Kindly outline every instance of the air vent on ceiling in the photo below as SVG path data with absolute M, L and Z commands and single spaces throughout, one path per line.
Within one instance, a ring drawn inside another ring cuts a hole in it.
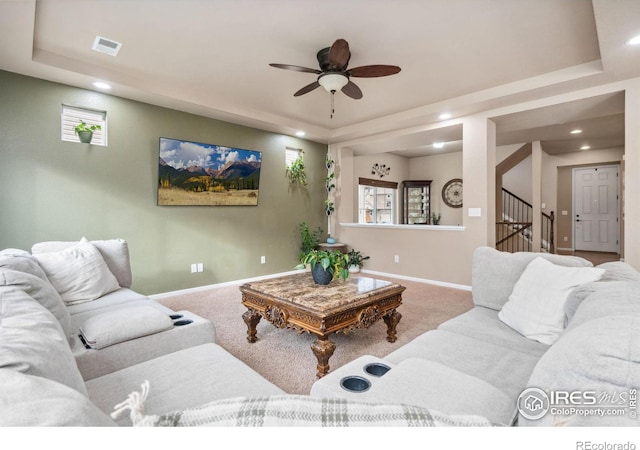
M 112 56 L 116 56 L 120 49 L 122 44 L 113 40 L 101 36 L 97 36 L 92 47 L 93 50 L 111 55 Z

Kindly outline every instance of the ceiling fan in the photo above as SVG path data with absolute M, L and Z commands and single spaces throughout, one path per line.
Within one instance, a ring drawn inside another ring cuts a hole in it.
M 318 74 L 317 80 L 303 87 L 293 95 L 297 97 L 310 92 L 320 86 L 324 87 L 327 91 L 333 94 L 339 90 L 354 99 L 361 99 L 363 94 L 359 87 L 349 79 L 353 77 L 372 78 L 397 74 L 401 70 L 399 66 L 385 65 L 372 65 L 362 66 L 350 69 L 347 68 L 351 55 L 347 41 L 343 39 L 338 39 L 329 47 L 321 49 L 317 54 L 317 59 L 321 70 L 293 65 L 271 63 L 270 66 L 281 69 Z

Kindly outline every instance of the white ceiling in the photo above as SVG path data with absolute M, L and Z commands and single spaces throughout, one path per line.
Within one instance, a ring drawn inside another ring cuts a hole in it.
M 436 122 L 444 110 L 456 117 L 640 76 L 640 48 L 625 46 L 625 41 L 640 31 L 640 10 L 637 0 L 301 0 L 0 0 L 0 69 L 90 89 L 97 78 L 113 84 L 112 94 L 285 134 L 304 129 L 307 138 L 322 142 L 340 142 Z M 548 140 L 555 152 L 566 149 L 559 121 L 568 126 L 578 123 L 597 129 L 588 136 L 603 145 L 623 139 L 624 96 L 614 95 L 579 102 L 572 107 L 545 109 L 497 118 L 499 144 L 520 140 Z M 281 63 L 317 68 L 316 52 L 339 38 L 348 40 L 351 51 L 350 68 L 370 64 L 400 65 L 400 74 L 379 78 L 352 78 L 365 95 L 356 101 L 338 92 L 335 97 L 335 116 L 330 118 L 330 94 L 320 88 L 297 98 L 292 93 L 315 80 L 315 74 L 273 69 L 268 63 Z M 116 58 L 90 50 L 97 34 L 123 43 Z M 444 140 L 432 131 L 411 138 L 424 138 L 410 148 L 430 146 L 432 140 Z M 386 142 L 387 150 L 409 149 L 406 142 Z

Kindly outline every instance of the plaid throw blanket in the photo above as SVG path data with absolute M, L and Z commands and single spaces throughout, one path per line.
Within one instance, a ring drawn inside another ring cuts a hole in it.
M 143 415 L 144 400 L 148 393 L 148 384 L 143 384 L 141 393 L 135 392 L 124 402 L 115 407 L 114 419 L 125 410 L 131 410 L 131 418 L 135 426 L 157 426 L 178 427 L 201 426 L 244 427 L 296 426 L 351 427 L 364 426 L 369 427 L 392 426 L 424 427 L 447 426 L 489 426 L 493 425 L 486 419 L 478 416 L 451 416 L 409 405 L 368 403 L 336 398 L 317 398 L 299 395 L 277 395 L 261 397 L 243 397 L 227 399 L 211 402 L 201 406 L 161 415 Z

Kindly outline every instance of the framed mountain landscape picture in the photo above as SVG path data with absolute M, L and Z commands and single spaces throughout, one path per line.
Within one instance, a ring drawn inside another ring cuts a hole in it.
M 261 161 L 261 152 L 217 145 L 160 137 L 159 149 L 158 206 L 231 206 L 235 205 L 254 206 L 258 205 Z

